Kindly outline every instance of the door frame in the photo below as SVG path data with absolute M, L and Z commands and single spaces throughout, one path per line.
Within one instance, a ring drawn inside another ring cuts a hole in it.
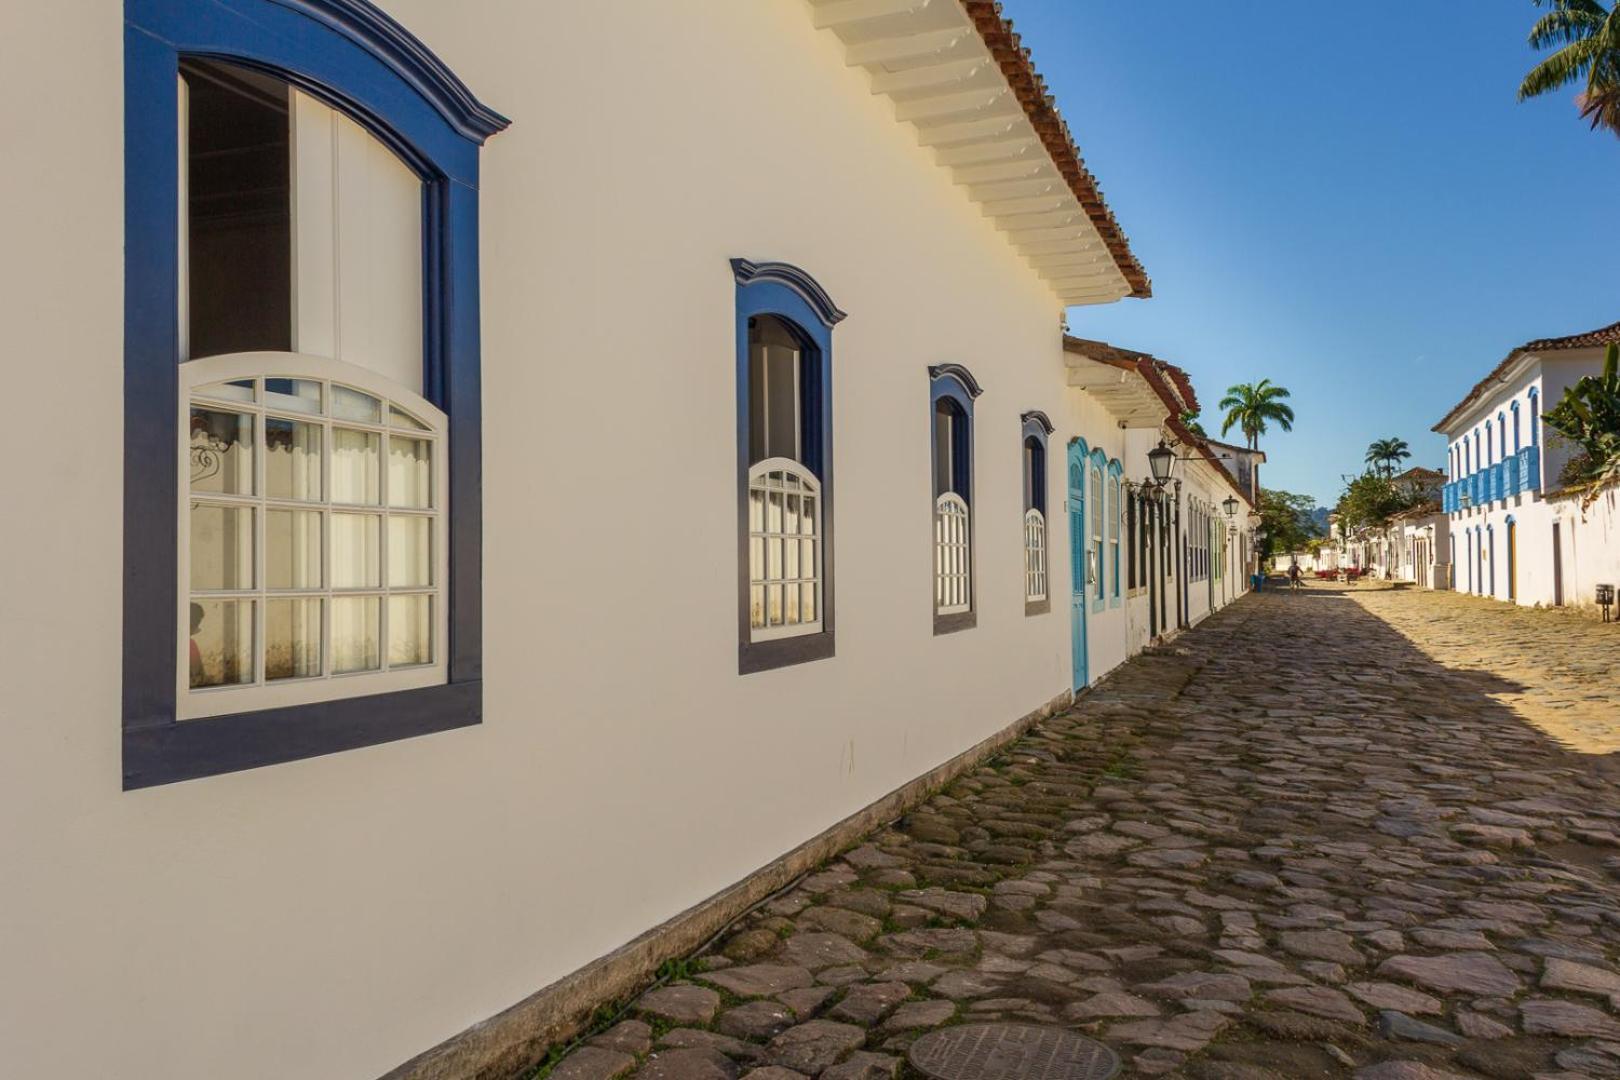
M 1089 686 L 1089 662 L 1087 612 L 1089 597 L 1086 503 L 1089 451 L 1084 440 L 1077 437 L 1069 442 L 1066 455 L 1067 501 L 1071 579 L 1070 613 L 1071 631 L 1072 688 L 1077 693 Z

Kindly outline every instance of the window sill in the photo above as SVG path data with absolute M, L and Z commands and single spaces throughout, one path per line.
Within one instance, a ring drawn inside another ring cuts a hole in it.
M 746 641 L 739 645 L 739 674 L 744 675 L 830 658 L 835 655 L 834 631 L 827 629 L 820 632 L 756 642 Z
M 943 615 L 935 613 L 934 618 L 934 635 L 939 636 L 973 628 L 976 624 L 976 611 L 971 611 Z
M 166 721 L 125 729 L 123 737 L 123 788 L 127 791 L 263 767 L 479 724 L 482 718 L 481 681 L 476 680 L 298 706 L 238 713 L 184 721 Z
M 1026 600 L 1024 612 L 1026 616 L 1031 616 L 1050 613 L 1050 597 L 1039 600 Z

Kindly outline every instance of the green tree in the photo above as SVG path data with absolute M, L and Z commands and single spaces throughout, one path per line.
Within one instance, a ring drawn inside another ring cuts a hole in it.
M 1312 497 L 1279 490 L 1263 489 L 1260 502 L 1261 526 L 1265 533 L 1263 544 L 1262 558 L 1279 552 L 1284 553 L 1304 550 L 1312 539 L 1320 535 L 1312 516 L 1316 503 Z
M 1349 479 L 1336 507 L 1341 526 L 1347 533 L 1360 527 L 1384 524 L 1394 514 L 1409 508 L 1422 498 L 1422 493 L 1405 491 L 1395 485 L 1389 477 L 1369 470 L 1361 475 Z
M 1620 478 L 1620 345 L 1610 344 L 1607 349 L 1602 374 L 1595 376 L 1584 376 L 1567 389 L 1558 404 L 1543 414 L 1544 423 L 1565 439 L 1580 447 L 1581 453 L 1572 459 L 1561 480 L 1575 483 Z
M 1370 444 L 1366 452 L 1365 461 L 1368 465 L 1382 470 L 1385 476 L 1392 477 L 1395 469 L 1401 461 L 1410 459 L 1412 454 L 1406 441 L 1398 438 L 1377 439 Z
M 1186 428 L 1201 438 L 1209 438 L 1200 421 L 1200 413 L 1195 411 L 1184 411 L 1181 416 L 1181 421 Z
M 1520 101 L 1550 93 L 1585 78 L 1585 87 L 1575 98 L 1583 118 L 1589 120 L 1594 130 L 1601 127 L 1620 135 L 1620 4 L 1607 8 L 1596 0 L 1535 0 L 1537 6 L 1551 9 L 1538 19 L 1528 39 L 1534 50 L 1557 49 L 1527 73 L 1517 93 Z

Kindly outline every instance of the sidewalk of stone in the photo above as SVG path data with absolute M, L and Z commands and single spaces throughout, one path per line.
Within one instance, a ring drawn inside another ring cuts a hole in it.
M 1122 1055 L 1125 1075 L 1221 1080 L 1352 1076 L 1364 1080 L 1620 1077 L 1620 967 L 1612 960 L 1620 932 L 1620 796 L 1594 761 L 1549 737 L 1495 695 L 1567 660 L 1562 630 L 1521 648 L 1546 651 L 1504 679 L 1453 668 L 1449 599 L 1415 591 L 1361 594 L 1321 587 L 1249 597 L 1125 666 L 1059 716 L 739 923 L 714 951 L 694 959 L 691 978 L 644 994 L 633 1015 L 554 1066 L 549 1080 L 856 1080 L 913 1076 L 903 1056 L 914 1039 L 943 1025 L 990 1019 L 1063 1025 L 1102 1040 Z

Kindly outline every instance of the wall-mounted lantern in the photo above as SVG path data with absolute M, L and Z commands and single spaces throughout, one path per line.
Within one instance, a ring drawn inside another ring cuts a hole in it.
M 1162 489 L 1169 480 L 1176 455 L 1173 450 L 1161 439 L 1158 446 L 1147 454 L 1153 483 Z

